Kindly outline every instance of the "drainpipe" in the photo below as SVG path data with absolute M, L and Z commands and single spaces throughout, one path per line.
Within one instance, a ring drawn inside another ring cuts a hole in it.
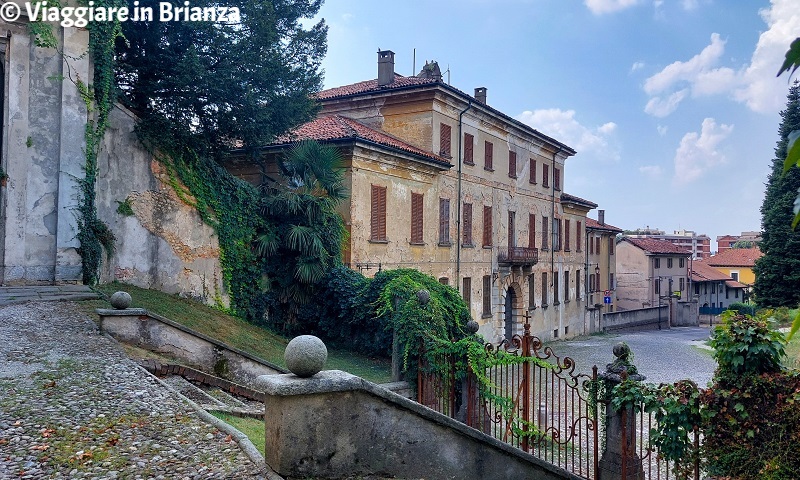
M 554 285 L 555 255 L 555 245 L 556 247 L 555 238 L 556 240 L 555 231 L 555 182 L 551 180 L 551 215 L 550 219 L 551 223 L 551 246 L 551 271 L 550 286 Z M 557 151 L 553 155 L 553 162 L 550 174 L 554 176 L 556 165 L 556 155 L 563 150 L 560 146 Z M 557 292 L 553 291 L 554 303 L 557 301 Z M 559 232 L 560 235 L 563 232 Z
M 459 113 L 458 126 L 458 163 L 457 186 L 457 220 L 456 218 L 457 232 L 456 244 L 457 248 L 456 269 L 456 289 L 460 291 L 462 288 L 460 276 L 461 256 L 461 227 L 462 205 L 462 171 L 463 155 L 462 151 L 463 135 L 463 116 L 472 106 L 472 100 L 470 97 L 467 107 Z M 465 294 L 462 290 L 462 296 Z

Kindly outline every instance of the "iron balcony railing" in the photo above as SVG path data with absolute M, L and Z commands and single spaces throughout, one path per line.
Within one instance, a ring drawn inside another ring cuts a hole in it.
M 525 247 L 500 247 L 498 251 L 498 263 L 513 266 L 531 266 L 538 263 L 538 249 Z

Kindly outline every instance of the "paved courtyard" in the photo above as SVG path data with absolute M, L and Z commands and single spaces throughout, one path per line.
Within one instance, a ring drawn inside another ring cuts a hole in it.
M 677 327 L 670 329 L 631 333 L 600 335 L 585 337 L 563 342 L 555 342 L 548 344 L 559 357 L 568 356 L 575 360 L 578 372 L 590 374 L 592 365 L 597 365 L 600 373 L 614 360 L 612 349 L 616 343 L 625 342 L 631 349 L 634 354 L 633 362 L 641 373 L 647 377 L 645 381 L 653 384 L 670 383 L 687 378 L 696 382 L 699 387 L 706 387 L 712 378 L 716 365 L 710 350 L 705 346 L 710 334 L 709 327 Z

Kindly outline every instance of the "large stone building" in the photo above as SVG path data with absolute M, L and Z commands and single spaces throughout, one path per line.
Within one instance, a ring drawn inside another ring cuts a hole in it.
M 317 97 L 323 108 L 318 118 L 293 132 L 290 139 L 315 139 L 337 145 L 346 157 L 346 179 L 352 196 L 341 212 L 350 234 L 344 260 L 353 268 L 372 276 L 380 269 L 415 268 L 459 289 L 481 327 L 479 331 L 489 341 L 521 333 L 524 315 L 529 314 L 533 332 L 545 339 L 571 336 L 585 332 L 587 280 L 586 215 L 596 204 L 563 192 L 566 159 L 576 153 L 572 148 L 488 106 L 486 88 L 476 88 L 473 97 L 443 82 L 436 63 L 427 64 L 416 78 L 395 74 L 393 51 L 378 52 L 378 79 L 321 91 Z M 246 163 L 231 164 L 230 171 L 258 182 L 257 168 Z M 286 148 L 288 142 L 279 142 L 262 150 L 266 159 Z
M 624 231 L 605 222 L 605 210 L 598 210 L 598 220 L 586 218 L 587 252 L 587 263 L 589 276 L 587 286 L 587 306 L 592 312 L 592 320 L 595 315 L 594 309 L 603 312 L 613 312 L 617 309 L 616 274 L 616 236 Z M 594 332 L 594 327 L 589 329 Z

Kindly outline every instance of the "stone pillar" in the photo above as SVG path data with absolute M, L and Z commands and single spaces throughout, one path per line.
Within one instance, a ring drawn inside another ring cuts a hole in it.
M 635 422 L 635 413 L 632 409 L 622 410 L 615 410 L 609 403 L 605 410 L 606 439 L 605 448 L 599 463 L 599 475 L 598 480 L 644 480 L 644 474 L 641 459 L 637 453 Z M 607 365 L 605 372 L 601 373 L 599 377 L 605 384 L 606 392 L 610 393 L 613 388 L 625 379 L 636 381 L 643 381 L 646 377 L 635 372 L 635 367 L 629 361 L 630 349 L 626 344 L 620 343 L 614 346 L 613 351 L 616 358 L 613 363 Z

